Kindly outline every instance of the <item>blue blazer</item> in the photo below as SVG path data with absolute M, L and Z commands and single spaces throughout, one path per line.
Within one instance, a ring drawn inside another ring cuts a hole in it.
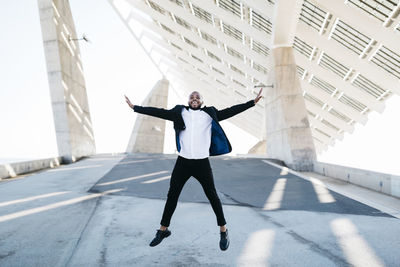
M 222 155 L 232 151 L 231 145 L 227 137 L 219 123 L 221 121 L 229 118 L 242 112 L 255 105 L 254 100 L 251 100 L 245 103 L 240 104 L 221 110 L 219 110 L 212 106 L 210 107 L 206 107 L 200 108 L 212 118 L 211 135 L 211 144 L 209 150 L 210 156 Z M 179 153 L 180 150 L 179 133 L 186 129 L 182 115 L 182 109 L 184 108 L 188 109 L 188 106 L 178 105 L 169 110 L 152 107 L 145 107 L 134 105 L 134 111 L 139 113 L 173 121 L 176 139 L 176 146 Z

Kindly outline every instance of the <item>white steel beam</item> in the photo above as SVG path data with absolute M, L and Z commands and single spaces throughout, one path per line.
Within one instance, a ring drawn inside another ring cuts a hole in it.
M 299 16 L 303 0 L 287 0 L 283 1 L 276 1 L 275 3 L 273 24 L 273 28 L 272 47 L 281 47 L 283 46 L 288 47 L 292 46 L 293 41 L 297 25 L 299 20 Z

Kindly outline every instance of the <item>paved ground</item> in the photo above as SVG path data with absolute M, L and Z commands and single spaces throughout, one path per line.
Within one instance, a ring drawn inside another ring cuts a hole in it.
M 311 183 L 264 162 L 260 159 L 251 159 L 220 157 L 212 159 L 216 185 L 222 200 L 231 238 L 231 246 L 227 252 L 221 252 L 218 247 L 218 230 L 213 212 L 196 180 L 190 179 L 185 187 L 171 224 L 172 235 L 155 248 L 147 246 L 154 235 L 160 219 L 169 182 L 169 178 L 176 156 L 160 155 L 135 155 L 127 157 L 123 155 L 99 155 L 67 166 L 42 172 L 23 178 L 0 182 L 0 266 L 399 266 L 400 232 L 400 220 L 376 209 L 329 190 L 322 184 Z
M 263 208 L 275 185 L 279 179 L 285 179 L 283 198 L 280 202 L 279 210 L 298 210 L 320 212 L 327 212 L 376 216 L 388 216 L 388 215 L 370 207 L 331 191 L 328 191 L 336 201 L 325 203 L 320 202 L 313 185 L 309 182 L 290 173 L 281 174 L 281 170 L 258 159 L 253 158 L 248 159 L 227 157 L 218 157 L 211 160 L 216 186 L 223 204 L 234 204 L 244 206 Z M 93 186 L 90 192 L 103 192 L 108 190 L 124 188 L 123 190 L 114 194 L 120 195 L 162 199 L 166 199 L 169 185 L 169 178 L 176 160 L 176 155 L 145 156 L 147 155 L 137 156 L 133 155 L 125 158 Z M 180 201 L 187 202 L 209 203 L 200 185 L 195 178 L 191 178 L 183 189 Z

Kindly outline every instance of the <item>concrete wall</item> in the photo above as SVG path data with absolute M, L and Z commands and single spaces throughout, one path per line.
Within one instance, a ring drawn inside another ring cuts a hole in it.
M 95 153 L 95 145 L 91 120 L 90 116 L 85 83 L 78 42 L 70 39 L 77 39 L 75 28 L 68 0 L 38 0 L 40 18 L 48 75 L 49 84 L 55 127 L 58 151 L 64 162 L 72 162 L 81 157 L 93 154 Z
M 166 124 L 165 120 L 145 115 L 138 114 L 126 151 L 129 153 L 163 153 L 164 147 L 165 126 Z M 167 108 L 169 81 L 165 79 L 161 79 L 156 84 L 141 105 L 161 108 Z
M 15 177 L 15 176 L 36 171 L 49 168 L 52 168 L 61 164 L 61 157 L 55 157 L 57 158 L 52 158 L 44 159 L 29 161 L 21 162 L 6 164 L 0 164 L 0 180 L 6 178 Z
M 320 162 L 314 162 L 314 172 L 326 176 L 338 179 L 383 193 L 397 197 L 400 197 L 400 176 L 376 172 L 354 168 L 342 166 Z

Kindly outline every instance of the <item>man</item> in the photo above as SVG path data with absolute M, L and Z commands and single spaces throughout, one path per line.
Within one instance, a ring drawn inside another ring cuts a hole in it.
M 221 121 L 229 118 L 254 106 L 261 98 L 262 88 L 256 98 L 243 104 L 236 105 L 222 110 L 218 110 L 214 107 L 207 107 L 201 108 L 203 101 L 201 95 L 196 91 L 192 92 L 189 97 L 188 106 L 178 105 L 172 109 L 168 110 L 152 107 L 144 107 L 132 104 L 130 100 L 125 96 L 127 104 L 136 112 L 164 119 L 173 121 L 176 138 L 176 144 L 179 155 L 171 176 L 170 185 L 160 227 L 150 245 L 152 247 L 160 244 L 163 239 L 171 235 L 171 231 L 168 229 L 172 215 L 176 208 L 179 196 L 184 185 L 191 176 L 195 177 L 200 183 L 204 191 L 212 206 L 214 212 L 217 218 L 217 222 L 220 227 L 220 250 L 226 250 L 229 246 L 229 240 L 228 233 L 221 203 L 216 191 L 211 168 L 208 157 L 218 155 L 229 153 L 232 149 L 228 139 L 219 123 Z

